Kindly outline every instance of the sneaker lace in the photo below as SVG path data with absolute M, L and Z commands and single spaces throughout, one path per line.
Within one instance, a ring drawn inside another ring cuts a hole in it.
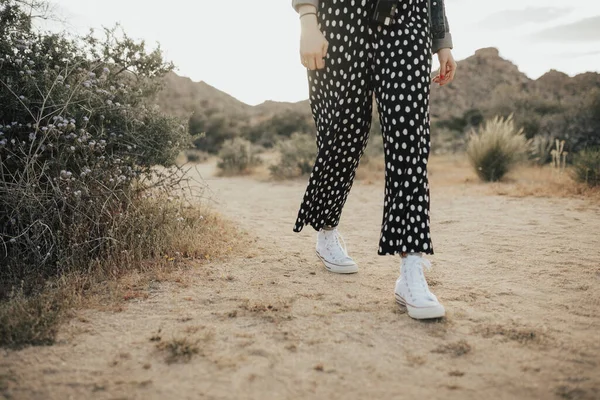
M 431 262 L 423 257 L 418 257 L 418 259 L 411 262 L 411 265 L 415 265 L 411 269 L 411 273 L 408 274 L 408 279 L 410 280 L 411 286 L 412 291 L 414 296 L 429 296 L 430 291 L 426 280 L 423 271 L 424 267 L 428 271 L 432 270 Z M 418 270 L 414 268 L 418 266 Z
M 336 245 L 339 245 L 343 250 L 346 255 L 348 254 L 346 244 L 340 232 L 336 229 L 334 229 L 334 233 L 333 237 Z
M 325 233 L 326 235 L 326 247 L 331 250 L 333 248 L 341 248 L 345 256 L 348 256 L 347 247 L 345 241 L 340 233 L 337 228 Z

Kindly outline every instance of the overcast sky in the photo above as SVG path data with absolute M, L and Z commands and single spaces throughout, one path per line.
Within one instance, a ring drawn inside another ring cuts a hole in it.
M 119 21 L 130 36 L 145 40 L 150 44 L 160 43 L 167 58 L 176 64 L 178 74 L 189 77 L 196 81 L 202 80 L 249 104 L 257 104 L 266 100 L 295 101 L 306 99 L 308 95 L 305 70 L 299 62 L 299 26 L 297 15 L 291 6 L 291 0 L 176 0 L 160 1 L 150 0 L 54 0 L 56 11 L 65 21 L 63 28 L 72 32 L 85 33 L 91 27 L 111 26 Z M 498 47 L 501 56 L 512 61 L 531 78 L 536 78 L 552 68 L 572 75 L 587 71 L 600 71 L 600 0 L 594 0 L 446 0 L 446 10 L 454 41 L 453 55 L 458 60 L 468 57 L 481 47 Z

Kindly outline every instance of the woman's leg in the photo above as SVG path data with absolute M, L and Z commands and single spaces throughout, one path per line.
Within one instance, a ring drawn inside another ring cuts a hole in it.
M 431 41 L 429 33 L 427 0 L 402 0 L 389 27 L 379 26 L 376 30 L 373 42 L 375 74 L 374 84 L 383 135 L 386 167 L 385 171 L 385 194 L 384 209 L 378 254 L 382 255 L 415 252 L 433 254 L 430 233 L 429 207 L 430 203 L 427 167 L 430 145 L 430 130 L 429 105 L 431 62 Z
M 307 71 L 309 87 L 309 100 L 317 131 L 317 142 L 318 152 L 298 214 L 293 231 L 300 232 L 305 224 L 309 224 L 317 231 L 326 225 L 337 226 L 344 205 L 353 182 L 357 166 L 366 146 L 372 117 L 372 97 L 369 25 L 372 8 L 372 1 L 362 0 L 320 0 L 318 14 L 320 27 L 329 43 L 329 47 L 324 69 Z

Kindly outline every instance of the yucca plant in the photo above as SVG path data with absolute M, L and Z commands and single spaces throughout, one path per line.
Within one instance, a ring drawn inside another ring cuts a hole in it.
M 551 153 L 555 144 L 555 140 L 553 136 L 548 134 L 542 135 L 536 135 L 531 141 L 530 154 L 531 158 L 536 164 L 540 165 L 544 165 L 549 163 L 552 159 L 552 155 Z
M 479 177 L 485 181 L 497 181 L 503 178 L 516 163 L 522 159 L 530 145 L 530 141 L 525 138 L 522 128 L 517 130 L 515 126 L 512 114 L 505 118 L 498 116 L 486 121 L 476 132 L 472 128 L 467 146 L 467 154 L 470 162 Z
M 586 149 L 576 155 L 573 162 L 573 166 L 574 178 L 579 182 L 587 183 L 590 186 L 600 186 L 600 149 Z

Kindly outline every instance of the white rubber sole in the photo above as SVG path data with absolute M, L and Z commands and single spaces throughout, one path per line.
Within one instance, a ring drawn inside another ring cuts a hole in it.
M 406 308 L 409 316 L 415 319 L 427 319 L 440 318 L 445 316 L 445 309 L 441 304 L 437 306 L 433 307 L 416 307 L 409 304 L 397 293 L 395 293 L 396 302 L 401 306 Z
M 328 271 L 335 273 L 342 274 L 352 274 L 358 272 L 358 267 L 356 264 L 348 265 L 339 265 L 328 261 L 321 256 L 317 250 L 316 254 L 323 263 Z

